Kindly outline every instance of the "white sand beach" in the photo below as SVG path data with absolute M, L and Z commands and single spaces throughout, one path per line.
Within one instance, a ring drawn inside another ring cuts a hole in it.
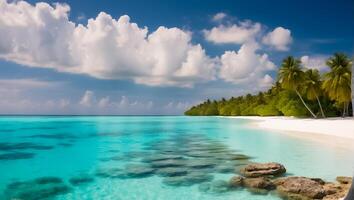
M 332 136 L 354 140 L 354 118 L 343 118 L 335 117 L 337 118 L 315 119 L 305 119 L 290 117 L 272 117 L 242 116 L 236 116 L 235 118 L 254 120 L 254 124 L 260 128 L 275 130 L 287 131 L 292 132 L 313 133 L 328 136 Z

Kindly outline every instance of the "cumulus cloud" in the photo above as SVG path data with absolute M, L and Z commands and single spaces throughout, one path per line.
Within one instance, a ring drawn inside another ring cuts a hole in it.
M 282 27 L 277 27 L 273 31 L 269 32 L 266 36 L 265 35 L 262 39 L 263 44 L 269 45 L 270 46 L 277 50 L 281 51 L 285 51 L 289 50 L 289 45 L 292 42 L 291 31 Z
M 240 49 L 237 52 L 233 51 L 226 51 L 221 57 L 221 62 L 220 77 L 228 82 L 236 83 L 248 83 L 254 86 L 263 86 L 267 83 L 272 82 L 271 77 L 268 75 L 265 76 L 265 72 L 276 69 L 274 63 L 270 61 L 267 54 L 259 54 L 255 51 L 257 51 L 259 47 L 256 43 L 247 43 L 242 45 Z
M 50 90 L 55 89 L 63 84 L 59 82 L 49 82 L 40 80 L 32 79 L 0 79 L 0 114 L 37 114 L 50 113 L 54 110 L 60 108 L 63 112 L 70 103 L 68 100 L 60 98 L 57 100 L 44 100 L 36 95 L 31 96 L 31 94 L 38 92 L 38 91 L 50 89 Z
M 243 44 L 243 43 L 251 41 L 260 33 L 261 29 L 261 24 L 259 23 L 254 23 L 250 21 L 245 21 L 241 22 L 237 23 L 239 24 L 225 25 L 220 25 L 217 27 L 215 27 L 210 30 L 205 30 L 203 31 L 205 39 L 216 44 L 224 44 L 228 43 L 237 44 Z
M 111 101 L 110 103 L 110 97 L 108 96 L 101 98 L 98 103 L 98 107 L 103 108 L 104 108 L 110 105 Z
M 220 12 L 216 14 L 212 17 L 212 21 L 216 22 L 220 22 L 227 17 L 227 14 L 222 12 Z
M 23 1 L 8 2 L 4 0 L 0 0 L 0 31 L 1 35 L 0 42 L 0 58 L 29 66 L 38 67 L 53 68 L 59 71 L 74 73 L 81 73 L 102 79 L 129 79 L 142 84 L 157 86 L 169 86 L 191 87 L 194 83 L 207 81 L 215 78 L 215 61 L 208 57 L 202 47 L 191 43 L 191 33 L 177 28 L 160 27 L 149 34 L 147 27 L 140 28 L 136 23 L 132 23 L 129 16 L 125 15 L 115 19 L 102 11 L 95 19 L 89 19 L 87 25 L 76 24 L 68 19 L 70 8 L 67 4 L 56 4 L 52 6 L 46 3 L 39 3 L 32 5 Z
M 238 51 L 227 51 L 219 57 L 210 58 L 201 45 L 192 43 L 192 33 L 178 28 L 159 27 L 155 30 L 149 31 L 147 27 L 143 27 L 131 21 L 130 17 L 125 15 L 116 19 L 104 12 L 99 13 L 95 18 L 88 19 L 87 24 L 78 24 L 69 20 L 70 7 L 65 4 L 58 4 L 37 3 L 32 5 L 24 1 L 18 1 L 8 2 L 4 0 L 0 0 L 0 58 L 28 66 L 35 67 L 52 68 L 61 72 L 84 74 L 101 79 L 127 79 L 139 84 L 154 86 L 168 86 L 191 87 L 196 83 L 206 82 L 218 78 L 234 84 L 245 84 L 254 87 L 262 87 L 270 83 L 273 79 L 266 73 L 274 68 L 274 64 L 270 61 L 267 55 L 258 53 L 260 46 L 256 43 L 261 37 L 262 27 L 260 23 L 256 23 L 249 21 L 243 21 L 227 25 L 220 25 L 210 30 L 204 30 L 204 35 L 208 40 L 217 44 L 230 43 L 243 45 Z M 73 103 L 66 99 L 46 103 L 47 107 L 59 106 L 72 109 L 76 106 L 83 109 L 94 109 L 98 107 L 102 110 L 120 110 L 133 105 L 142 109 L 148 109 L 154 106 L 152 102 L 131 101 L 126 97 L 122 97 L 119 101 L 108 96 L 97 98 L 93 91 L 87 90 L 84 95 Z M 174 103 L 175 108 L 183 108 L 184 103 Z M 219 13 L 217 19 L 221 20 L 225 18 L 226 14 Z M 45 105 L 41 101 L 39 105 Z
M 111 114 L 122 114 L 126 115 L 127 114 L 131 115 L 136 114 L 168 114 L 170 113 L 179 114 L 183 112 L 181 105 L 175 105 L 167 110 L 164 106 L 158 105 L 154 105 L 153 101 L 148 100 L 148 101 L 131 100 L 131 99 L 124 95 L 117 99 L 106 96 L 101 98 L 97 98 L 95 92 L 87 90 L 81 99 L 78 103 L 77 111 L 78 113 Z
M 152 100 L 148 100 L 136 99 L 132 100 L 126 96 L 117 97 L 105 96 L 101 96 L 93 90 L 87 90 L 82 93 L 78 93 L 78 96 L 72 96 L 68 97 L 62 96 L 43 96 L 47 89 L 53 93 L 61 93 L 63 87 L 62 83 L 54 82 L 49 82 L 33 79 L 0 79 L 0 114 L 121 114 L 125 115 L 130 114 L 181 114 L 193 103 L 183 102 L 160 102 L 155 104 Z
M 58 104 L 61 109 L 69 107 L 70 103 L 71 102 L 67 99 L 60 99 L 58 103 Z
M 269 74 L 265 74 L 264 77 L 259 80 L 259 83 L 258 83 L 261 88 L 268 88 L 272 86 L 274 82 L 274 80 Z
M 93 105 L 93 103 L 97 102 L 96 101 L 96 98 L 93 92 L 89 90 L 85 91 L 85 92 L 79 103 L 81 105 L 89 107 Z
M 326 60 L 330 57 L 329 56 L 323 55 L 315 55 L 311 56 L 305 55 L 300 58 L 301 61 L 303 66 L 308 69 L 316 69 L 322 72 L 329 70 L 329 68 L 326 64 Z

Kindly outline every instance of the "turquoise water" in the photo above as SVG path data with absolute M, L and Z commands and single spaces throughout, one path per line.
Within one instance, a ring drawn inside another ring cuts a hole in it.
M 181 199 L 193 200 L 198 199 L 279 199 L 275 194 L 254 194 L 242 189 L 230 190 L 213 185 L 221 185 L 235 175 L 233 169 L 249 162 L 265 162 L 274 161 L 284 164 L 289 175 L 298 175 L 322 178 L 326 180 L 334 180 L 337 175 L 352 176 L 354 161 L 354 151 L 327 145 L 314 141 L 252 128 L 248 120 L 212 117 L 190 117 L 178 116 L 176 117 L 0 117 L 0 199 L 19 197 L 26 199 L 70 199 Z M 233 160 L 227 159 L 229 155 L 252 158 Z

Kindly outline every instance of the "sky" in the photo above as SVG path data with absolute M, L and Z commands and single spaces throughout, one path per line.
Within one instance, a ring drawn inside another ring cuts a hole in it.
M 249 93 L 253 94 L 268 89 L 276 79 L 276 73 L 283 58 L 292 55 L 301 60 L 304 68 L 316 68 L 322 73 L 326 71 L 325 60 L 335 52 L 343 52 L 350 56 L 354 55 L 354 4 L 353 0 L 325 1 L 314 0 L 310 1 L 250 0 L 246 1 L 226 0 L 178 0 L 160 1 L 156 0 L 144 1 L 131 0 L 99 1 L 22 1 L 0 0 L 0 114 L 46 114 L 63 115 L 67 114 L 90 115 L 180 115 L 189 107 L 208 99 L 228 98 Z

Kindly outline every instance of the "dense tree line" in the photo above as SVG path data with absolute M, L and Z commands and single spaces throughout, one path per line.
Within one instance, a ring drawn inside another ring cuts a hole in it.
M 186 115 L 212 115 L 235 116 L 287 116 L 308 117 L 310 116 L 315 118 L 319 117 L 348 116 L 352 115 L 351 90 L 352 61 L 344 54 L 340 53 L 336 53 L 325 62 L 331 70 L 321 75 L 318 70 L 310 69 L 305 70 L 301 66 L 301 61 L 290 56 L 284 59 L 279 69 L 276 83 L 267 91 L 259 93 L 255 95 L 248 94 L 244 96 L 234 97 L 227 100 L 224 98 L 218 101 L 212 101 L 208 100 L 198 105 L 194 106 L 185 112 Z

